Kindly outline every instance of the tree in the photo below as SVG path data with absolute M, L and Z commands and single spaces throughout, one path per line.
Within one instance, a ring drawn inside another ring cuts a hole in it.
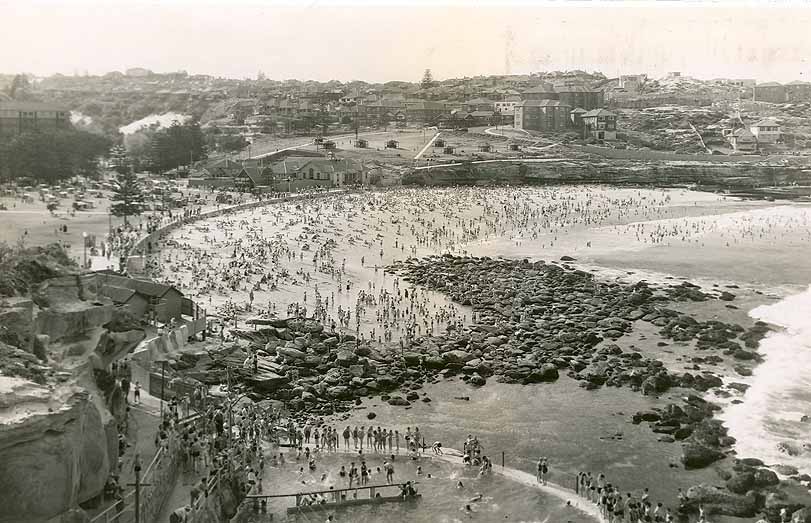
M 118 174 L 116 178 L 117 184 L 113 191 L 111 209 L 111 213 L 115 216 L 124 218 L 126 225 L 128 216 L 135 216 L 140 215 L 144 207 L 144 196 L 143 191 L 135 173 L 131 170 L 129 159 L 121 146 L 115 146 L 111 152 L 111 162 Z
M 193 161 L 198 161 L 207 158 L 207 150 L 205 146 L 205 138 L 197 120 L 182 124 L 176 121 L 167 129 L 160 130 L 155 133 L 152 140 L 150 154 L 151 170 L 156 173 L 168 171 L 182 165 L 187 165 Z
M 28 178 L 47 183 L 57 183 L 63 179 L 78 175 L 94 177 L 97 173 L 98 159 L 109 148 L 109 140 L 101 135 L 71 129 L 41 130 L 22 133 L 4 143 L 0 143 L 0 173 L 13 178 Z
M 14 75 L 14 77 L 7 91 L 8 96 L 13 99 L 20 98 L 20 95 L 30 88 L 30 83 L 26 75 L 20 74 Z
M 433 85 L 433 81 L 432 74 L 430 69 L 426 69 L 423 76 L 421 83 L 421 89 L 430 89 Z

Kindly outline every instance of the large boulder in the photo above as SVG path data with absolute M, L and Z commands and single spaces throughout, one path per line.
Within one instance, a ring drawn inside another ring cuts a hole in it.
M 708 513 L 713 514 L 731 516 L 745 518 L 755 516 L 757 509 L 757 501 L 754 495 L 741 495 L 732 493 L 725 489 L 704 484 L 700 484 L 689 488 L 686 493 L 686 500 L 685 505 L 689 508 L 696 510 L 699 505 L 703 506 Z
M 410 351 L 403 353 L 402 357 L 406 367 L 420 367 L 421 356 L 419 353 Z
M 724 457 L 724 454 L 716 449 L 711 448 L 696 442 L 691 441 L 682 444 L 682 455 L 681 460 L 686 469 L 696 469 L 703 468 Z
M 800 483 L 792 480 L 788 480 L 780 483 L 780 485 L 766 495 L 763 510 L 769 519 L 769 521 L 779 521 L 779 516 L 781 509 L 785 508 L 788 513 L 796 512 L 805 507 L 811 507 L 811 495 L 806 487 Z
M 531 383 L 550 382 L 557 380 L 559 377 L 558 368 L 553 364 L 544 364 L 539 367 L 530 373 L 526 380 Z
M 469 353 L 465 351 L 457 349 L 458 350 L 452 350 L 444 353 L 442 356 L 445 361 L 449 363 L 463 364 L 475 358 Z
M 334 399 L 341 400 L 349 400 L 353 398 L 352 393 L 349 387 L 343 386 L 333 386 L 327 388 L 327 392 L 328 396 Z
M 780 483 L 780 481 L 777 475 L 774 471 L 765 468 L 761 468 L 754 471 L 754 484 L 758 487 L 763 487 L 776 485 Z
M 277 353 L 280 354 L 286 358 L 293 360 L 302 360 L 306 357 L 306 353 L 294 347 L 285 346 L 277 348 Z
M 443 369 L 446 365 L 446 361 L 442 357 L 438 356 L 429 356 L 425 358 L 425 367 L 429 369 L 435 370 L 439 370 Z
M 755 483 L 754 473 L 750 471 L 743 471 L 745 472 L 736 473 L 726 481 L 726 485 L 727 489 L 736 494 L 744 494 L 753 488 Z
M 577 375 L 578 379 L 585 380 L 599 385 L 603 384 L 606 380 L 610 370 L 610 364 L 606 361 L 597 361 L 590 364 L 579 372 Z
M 387 402 L 389 405 L 398 406 L 406 406 L 410 405 L 410 402 L 404 398 L 398 395 L 394 395 L 389 398 Z
M 349 367 L 355 364 L 358 360 L 358 356 L 354 352 L 347 350 L 339 350 L 337 354 L 336 360 L 337 364 L 343 367 Z

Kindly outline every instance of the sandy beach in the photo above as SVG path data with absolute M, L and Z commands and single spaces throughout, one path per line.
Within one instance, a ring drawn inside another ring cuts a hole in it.
M 173 283 L 221 318 L 235 316 L 239 327 L 250 317 L 288 317 L 298 310 L 347 334 L 357 334 L 382 348 L 395 348 L 402 337 L 442 334 L 478 321 L 473 309 L 450 300 L 447 295 L 419 288 L 384 270 L 386 266 L 412 258 L 445 253 L 553 261 L 570 255 L 573 265 L 592 272 L 603 281 L 677 283 L 687 278 L 709 292 L 731 289 L 735 300 L 675 303 L 674 308 L 703 318 L 751 324 L 750 311 L 803 291 L 811 279 L 806 261 L 811 253 L 808 225 L 811 209 L 805 205 L 744 201 L 699 191 L 596 187 L 556 187 L 552 188 L 492 188 L 408 189 L 350 194 L 319 201 L 279 204 L 194 223 L 170 234 L 151 264 L 151 276 Z M 686 393 L 676 387 L 660 397 L 647 397 L 622 389 L 584 390 L 563 376 L 558 384 L 538 387 L 490 383 L 478 389 L 454 380 L 425 387 L 432 403 L 417 403 L 405 410 L 368 399 L 348 419 L 355 424 L 371 408 L 390 425 L 424 425 L 450 445 L 471 430 L 506 452 L 515 468 L 529 471 L 540 453 L 553 457 L 557 472 L 571 476 L 579 470 L 603 471 L 627 489 L 651 488 L 651 497 L 673 504 L 675 488 L 715 480 L 714 468 L 686 472 L 678 466 L 678 446 L 663 442 L 646 428 L 627 423 L 631 413 L 662 406 Z M 731 362 L 707 363 L 707 368 L 728 383 L 742 383 L 746 386 L 707 393 L 707 398 L 725 405 L 730 434 L 740 441 L 741 457 L 757 451 L 766 462 L 808 467 L 804 458 L 766 449 L 747 441 L 747 435 L 769 431 L 771 444 L 787 440 L 798 446 L 809 432 L 798 420 L 809 399 L 793 396 L 794 405 L 783 415 L 792 418 L 790 431 L 772 427 L 764 413 L 785 395 L 774 387 L 797 388 L 797 383 L 777 384 L 759 370 L 769 368 L 768 343 L 763 344 L 766 361 L 750 376 L 736 375 Z M 656 345 L 656 329 L 635 328 L 616 344 L 664 361 L 670 371 L 693 369 L 696 361 L 677 355 L 696 348 L 693 342 L 678 342 L 671 348 Z M 774 324 L 776 318 L 767 311 L 751 315 Z M 406 306 L 405 292 L 418 296 L 416 308 Z M 459 405 L 455 396 L 469 396 L 472 400 Z M 746 405 L 760 405 L 758 417 Z

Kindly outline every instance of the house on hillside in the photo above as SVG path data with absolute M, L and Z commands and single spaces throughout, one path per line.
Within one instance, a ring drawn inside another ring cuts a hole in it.
M 514 116 L 514 109 L 517 104 L 521 102 L 521 97 L 516 95 L 506 96 L 503 101 L 494 102 L 494 109 L 496 113 L 507 116 Z
M 581 117 L 587 133 L 596 139 L 601 140 L 616 140 L 617 122 L 617 115 L 614 113 L 605 109 L 596 109 L 583 113 Z
M 70 112 L 64 107 L 52 104 L 11 100 L 12 101 L 0 101 L 0 139 L 7 138 L 29 131 L 53 129 L 64 129 L 69 127 L 70 117 Z
M 781 140 L 782 134 L 781 126 L 772 118 L 765 118 L 751 125 L 749 130 L 756 138 L 759 144 L 769 144 L 776 143 Z
M 773 103 L 783 103 L 787 101 L 787 94 L 785 85 L 775 82 L 767 82 L 762 84 L 756 84 L 753 88 L 753 101 L 759 101 Z
M 478 111 L 487 111 L 494 112 L 494 101 L 484 98 L 474 98 L 463 103 L 464 107 L 467 112 L 472 113 Z
M 723 134 L 735 151 L 746 152 L 753 152 L 757 150 L 758 144 L 757 139 L 747 128 L 740 128 L 735 130 L 729 129 L 724 129 Z
M 446 114 L 446 108 L 444 103 L 424 100 L 414 102 L 406 102 L 406 114 L 408 121 L 425 122 L 425 123 L 438 121 L 442 116 Z
M 226 158 L 214 160 L 207 163 L 198 169 L 199 176 L 206 178 L 235 178 L 240 172 L 242 170 L 243 164 L 240 162 L 232 160 L 226 157 Z
M 175 287 L 149 281 L 103 273 L 97 273 L 100 280 L 101 293 L 109 298 L 118 305 L 125 307 L 139 319 L 148 319 L 153 318 L 162 323 L 167 323 L 172 319 L 178 321 L 182 320 L 184 310 L 188 311 L 194 308 L 193 304 L 185 303 L 190 301 Z M 140 317 L 135 313 L 141 312 Z
M 632 75 L 621 75 L 619 78 L 618 87 L 630 93 L 637 93 L 647 81 L 647 74 L 634 74 Z
M 811 83 L 797 80 L 789 83 L 785 85 L 788 101 L 793 102 L 811 101 Z
M 514 127 L 517 129 L 541 131 L 564 131 L 570 124 L 570 106 L 558 100 L 545 100 L 526 100 L 520 103 L 515 106 L 514 123 Z
M 584 86 L 572 86 L 568 87 L 561 87 L 556 90 L 558 96 L 557 99 L 571 107 L 581 107 L 587 110 L 602 108 L 605 102 L 604 93 L 602 90 L 593 90 Z
M 580 129 L 584 129 L 584 123 L 582 117 L 588 111 L 580 107 L 575 107 L 570 113 L 570 119 L 573 127 Z

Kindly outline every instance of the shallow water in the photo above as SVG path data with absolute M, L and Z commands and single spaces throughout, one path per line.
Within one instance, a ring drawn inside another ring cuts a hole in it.
M 474 388 L 459 380 L 444 381 L 424 387 L 420 393 L 431 397 L 429 404 L 418 401 L 408 408 L 390 406 L 374 398 L 363 401 L 363 408 L 352 412 L 346 422 L 333 417 L 330 423 L 341 430 L 346 426 L 379 426 L 405 432 L 407 427 L 419 427 L 429 445 L 437 440 L 446 446 L 461 448 L 467 434 L 475 435 L 482 443 L 485 453 L 498 468 L 503 453 L 506 466 L 532 473 L 539 457 L 546 456 L 550 461 L 550 481 L 571 489 L 577 471 L 603 472 L 610 481 L 627 491 L 639 492 L 646 487 L 650 488 L 651 499 L 673 506 L 676 488 L 689 486 L 699 481 L 716 481 L 718 476 L 712 469 L 686 475 L 668 465 L 679 461 L 680 451 L 678 443 L 661 443 L 645 424 L 633 425 L 629 420 L 634 412 L 662 405 L 666 398 L 679 396 L 676 389 L 662 399 L 647 397 L 628 389 L 608 388 L 592 391 L 581 388 L 575 380 L 563 376 L 554 384 L 525 385 L 503 384 L 491 380 L 485 387 Z M 375 412 L 376 418 L 370 422 L 367 418 L 368 412 Z M 468 401 L 455 398 L 470 397 Z
M 336 521 L 348 521 L 360 523 L 382 521 L 403 521 L 452 523 L 465 521 L 554 522 L 586 523 L 591 519 L 559 499 L 545 494 L 533 488 L 493 476 L 480 477 L 471 468 L 457 467 L 425 456 L 416 462 L 401 456 L 394 461 L 396 482 L 418 481 L 417 488 L 422 497 L 419 501 L 316 511 L 298 515 L 287 515 L 286 509 L 295 505 L 295 498 L 273 499 L 268 504 L 268 515 L 252 517 L 251 521 L 269 521 L 271 513 L 273 521 L 305 522 L 326 520 L 327 515 L 333 514 Z M 263 483 L 263 491 L 282 494 L 344 488 L 348 488 L 348 482 L 336 474 L 342 464 L 348 468 L 351 461 L 361 464 L 355 456 L 336 454 L 318 457 L 316 471 L 297 472 L 302 463 L 290 461 L 282 468 L 268 468 Z M 366 462 L 373 470 L 369 485 L 385 485 L 385 474 L 376 472 L 377 467 L 382 467 L 383 458 L 375 456 L 366 456 Z M 384 496 L 394 495 L 400 490 L 395 488 L 377 490 Z M 369 497 L 368 490 L 358 489 L 357 494 L 358 499 Z M 480 501 L 470 502 L 478 494 L 483 495 Z M 422 467 L 422 474 L 417 474 L 417 466 Z M 469 503 L 472 511 L 463 510 Z

